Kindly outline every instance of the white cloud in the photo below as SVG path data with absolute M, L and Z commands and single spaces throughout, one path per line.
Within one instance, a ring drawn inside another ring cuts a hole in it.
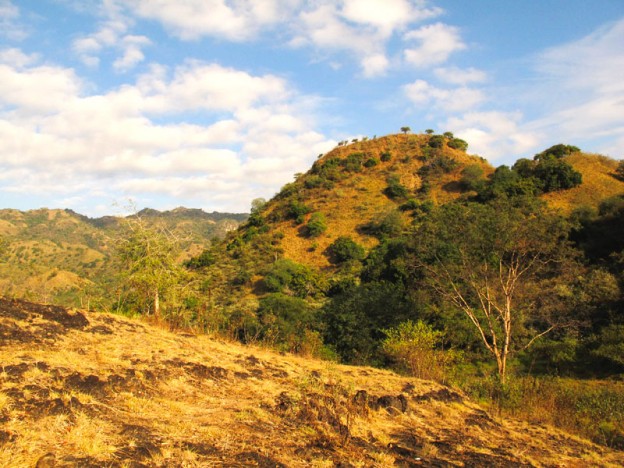
M 487 112 L 476 112 L 468 113 L 460 117 L 452 117 L 447 120 L 445 127 L 470 144 L 470 152 L 479 154 L 493 161 L 503 158 L 524 156 L 536 148 L 541 139 L 539 134 L 525 129 L 522 124 L 522 115 L 518 113 L 509 113 L 494 111 Z
M 168 0 L 129 0 L 125 5 L 134 15 L 158 21 L 172 34 L 184 40 L 196 40 L 206 37 L 238 42 L 254 40 L 264 33 L 271 32 L 275 38 L 292 47 L 310 47 L 324 59 L 343 51 L 357 60 L 365 77 L 372 77 L 382 75 L 387 72 L 392 62 L 387 50 L 389 41 L 412 25 L 441 15 L 443 10 L 436 7 L 429 7 L 424 0 L 318 0 L 311 2 L 300 0 L 240 0 L 232 3 L 222 0 L 189 0 L 182 2 L 172 2 Z M 439 33 L 433 40 L 448 39 Z M 450 35 L 454 30 L 448 26 L 447 31 Z M 444 25 L 433 25 L 438 29 Z
M 624 47 L 624 18 L 600 28 L 580 40 L 549 49 L 537 56 L 535 65 L 543 85 L 535 91 L 536 99 L 542 99 L 552 104 L 550 109 L 544 109 L 544 117 L 532 122 L 532 126 L 547 128 L 554 134 L 566 139 L 577 139 L 581 135 L 600 135 L 609 134 L 618 138 L 624 138 Z M 558 96 L 564 94 L 566 98 L 559 101 L 552 102 L 551 96 Z
M 247 210 L 249 201 L 246 196 L 269 196 L 296 172 L 306 169 L 317 154 L 333 146 L 324 136 L 313 130 L 315 97 L 299 95 L 284 79 L 270 75 L 254 75 L 235 69 L 194 61 L 172 70 L 156 65 L 133 84 L 127 84 L 103 94 L 87 94 L 90 89 L 71 69 L 39 65 L 20 51 L 0 51 L 11 65 L 0 64 L 0 168 L 1 191 L 27 194 L 58 195 L 65 199 L 74 199 L 90 192 L 105 194 L 109 199 L 131 196 L 140 200 L 154 194 L 186 197 L 180 204 L 193 200 L 207 208 L 226 209 L 224 205 L 216 205 L 213 201 L 229 199 L 227 209 Z M 201 117 L 202 124 L 187 123 L 187 113 Z
M 0 63 L 19 69 L 36 62 L 40 59 L 37 54 L 33 54 L 29 55 L 24 53 L 20 50 L 15 48 L 6 49 L 0 50 Z
M 242 0 L 235 2 L 227 2 L 223 0 L 188 0 L 181 2 L 174 2 L 167 0 L 129 0 L 128 5 L 139 16 L 159 21 L 173 34 L 185 40 L 192 40 L 207 36 L 227 39 L 233 41 L 243 41 L 255 37 L 261 29 L 285 20 L 289 17 L 293 10 L 300 2 L 296 0 Z
M 99 14 L 105 18 L 97 31 L 89 35 L 75 39 L 73 43 L 73 49 L 85 65 L 96 68 L 101 63 L 98 54 L 105 49 L 112 48 L 118 50 L 121 55 L 113 63 L 113 68 L 119 72 L 126 72 L 145 59 L 142 48 L 151 44 L 150 40 L 144 36 L 126 34 L 133 24 L 133 20 L 125 14 L 122 3 L 117 0 L 103 0 Z
M 464 111 L 475 108 L 485 99 L 483 93 L 479 90 L 463 87 L 448 89 L 439 88 L 431 85 L 423 80 L 416 80 L 416 81 L 403 87 L 404 92 L 410 101 L 418 106 L 432 106 L 445 113 Z
M 11 40 L 21 40 L 27 37 L 27 31 L 19 24 L 20 13 L 19 8 L 12 3 L 11 0 L 0 0 L 0 36 L 3 36 Z
M 487 75 L 484 71 L 473 68 L 461 69 L 457 67 L 445 67 L 441 68 L 437 68 L 433 71 L 436 77 L 445 82 L 451 84 L 460 85 L 464 86 L 473 83 L 481 83 L 487 80 Z
M 425 67 L 442 64 L 447 61 L 450 55 L 454 52 L 465 49 L 466 45 L 462 42 L 459 31 L 456 27 L 451 26 L 441 23 L 436 23 L 431 25 L 427 25 L 415 30 L 409 32 L 404 35 L 404 41 L 417 41 L 417 46 L 413 48 L 409 48 L 404 51 L 404 57 L 407 62 L 418 67 Z

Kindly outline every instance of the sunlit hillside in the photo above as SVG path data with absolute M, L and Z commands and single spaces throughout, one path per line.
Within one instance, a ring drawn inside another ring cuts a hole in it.
M 0 299 L 0 466 L 16 468 L 28 467 L 137 466 L 153 467 L 184 466 L 263 466 L 268 467 L 353 466 L 379 467 L 404 466 L 622 466 L 624 455 L 545 426 L 497 418 L 478 407 L 460 392 L 429 381 L 401 377 L 387 371 L 364 367 L 351 367 L 299 357 L 279 355 L 257 347 L 247 347 L 186 333 L 176 334 L 148 324 L 116 316 Z

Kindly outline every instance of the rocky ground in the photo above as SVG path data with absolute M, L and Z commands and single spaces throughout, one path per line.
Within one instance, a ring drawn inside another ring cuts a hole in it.
M 85 312 L 0 298 L 0 467 L 91 467 L 250 466 L 275 467 L 500 466 L 624 466 L 624 453 L 610 450 L 547 427 L 494 418 L 456 391 L 432 382 L 406 378 L 378 369 L 344 366 L 286 355 L 185 333 L 172 333 L 160 327 L 113 315 Z

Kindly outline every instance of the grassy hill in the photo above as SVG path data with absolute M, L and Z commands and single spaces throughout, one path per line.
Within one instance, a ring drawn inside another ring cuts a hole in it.
M 73 303 L 77 292 L 83 292 L 109 281 L 114 270 L 113 248 L 124 226 L 124 219 L 119 217 L 89 218 L 68 210 L 52 209 L 41 209 L 24 212 L 10 209 L 0 210 L 0 236 L 7 244 L 4 258 L 0 259 L 0 289 L 4 294 L 65 303 Z M 195 255 L 210 245 L 213 238 L 221 238 L 228 232 L 236 228 L 247 215 L 223 213 L 206 213 L 201 210 L 178 208 L 171 211 L 144 210 L 138 214 L 149 225 L 160 225 L 179 238 L 182 244 L 183 256 L 180 261 Z
M 575 208 L 584 207 L 590 207 L 596 209 L 603 200 L 619 195 L 624 194 L 624 181 L 615 177 L 615 172 L 619 162 L 603 155 L 582 153 L 572 153 L 566 160 L 576 170 L 582 174 L 583 183 L 577 187 L 567 190 L 549 193 L 543 196 L 549 205 L 561 209 L 566 213 L 572 212 Z
M 377 244 L 376 238 L 365 233 L 366 224 L 379 222 L 410 199 L 431 200 L 435 203 L 443 203 L 461 196 L 463 192 L 459 184 L 462 171 L 467 165 L 478 165 L 487 174 L 493 171 L 492 167 L 483 159 L 449 147 L 435 148 L 428 145 L 430 137 L 426 135 L 398 134 L 342 145 L 321 156 L 307 173 L 296 177 L 295 182 L 286 185 L 282 190 L 268 205 L 263 213 L 268 221 L 270 233 L 279 233 L 280 241 L 276 243 L 286 257 L 310 265 L 323 268 L 330 266 L 324 250 L 339 236 L 350 236 L 368 248 Z M 327 231 L 316 237 L 306 236 L 304 226 L 315 213 L 322 213 L 326 221 Z M 289 213 L 289 207 L 294 200 L 308 206 L 309 211 L 298 224 Z M 384 192 L 393 178 L 406 190 L 406 195 L 393 197 Z
M 623 466 L 624 454 L 573 437 L 551 427 L 495 417 L 481 409 L 460 392 L 429 381 L 401 377 L 388 371 L 364 367 L 346 366 L 300 357 L 279 355 L 257 347 L 248 347 L 185 333 L 175 334 L 147 323 L 114 316 L 0 298 L 0 466 L 12 467 L 145 466 L 242 466 L 289 467 L 370 466 Z

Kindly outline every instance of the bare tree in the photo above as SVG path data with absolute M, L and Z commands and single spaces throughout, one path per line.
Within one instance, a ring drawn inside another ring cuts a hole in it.
M 508 359 L 511 354 L 528 348 L 538 339 L 557 328 L 571 324 L 562 312 L 565 300 L 557 291 L 565 285 L 574 266 L 574 251 L 566 239 L 567 228 L 562 219 L 537 209 L 522 210 L 507 202 L 494 205 L 471 204 L 465 205 L 449 205 L 441 208 L 424 223 L 414 238 L 420 252 L 415 259 L 415 265 L 424 273 L 427 283 L 445 303 L 462 311 L 475 328 L 484 346 L 495 359 L 501 383 L 506 381 Z

